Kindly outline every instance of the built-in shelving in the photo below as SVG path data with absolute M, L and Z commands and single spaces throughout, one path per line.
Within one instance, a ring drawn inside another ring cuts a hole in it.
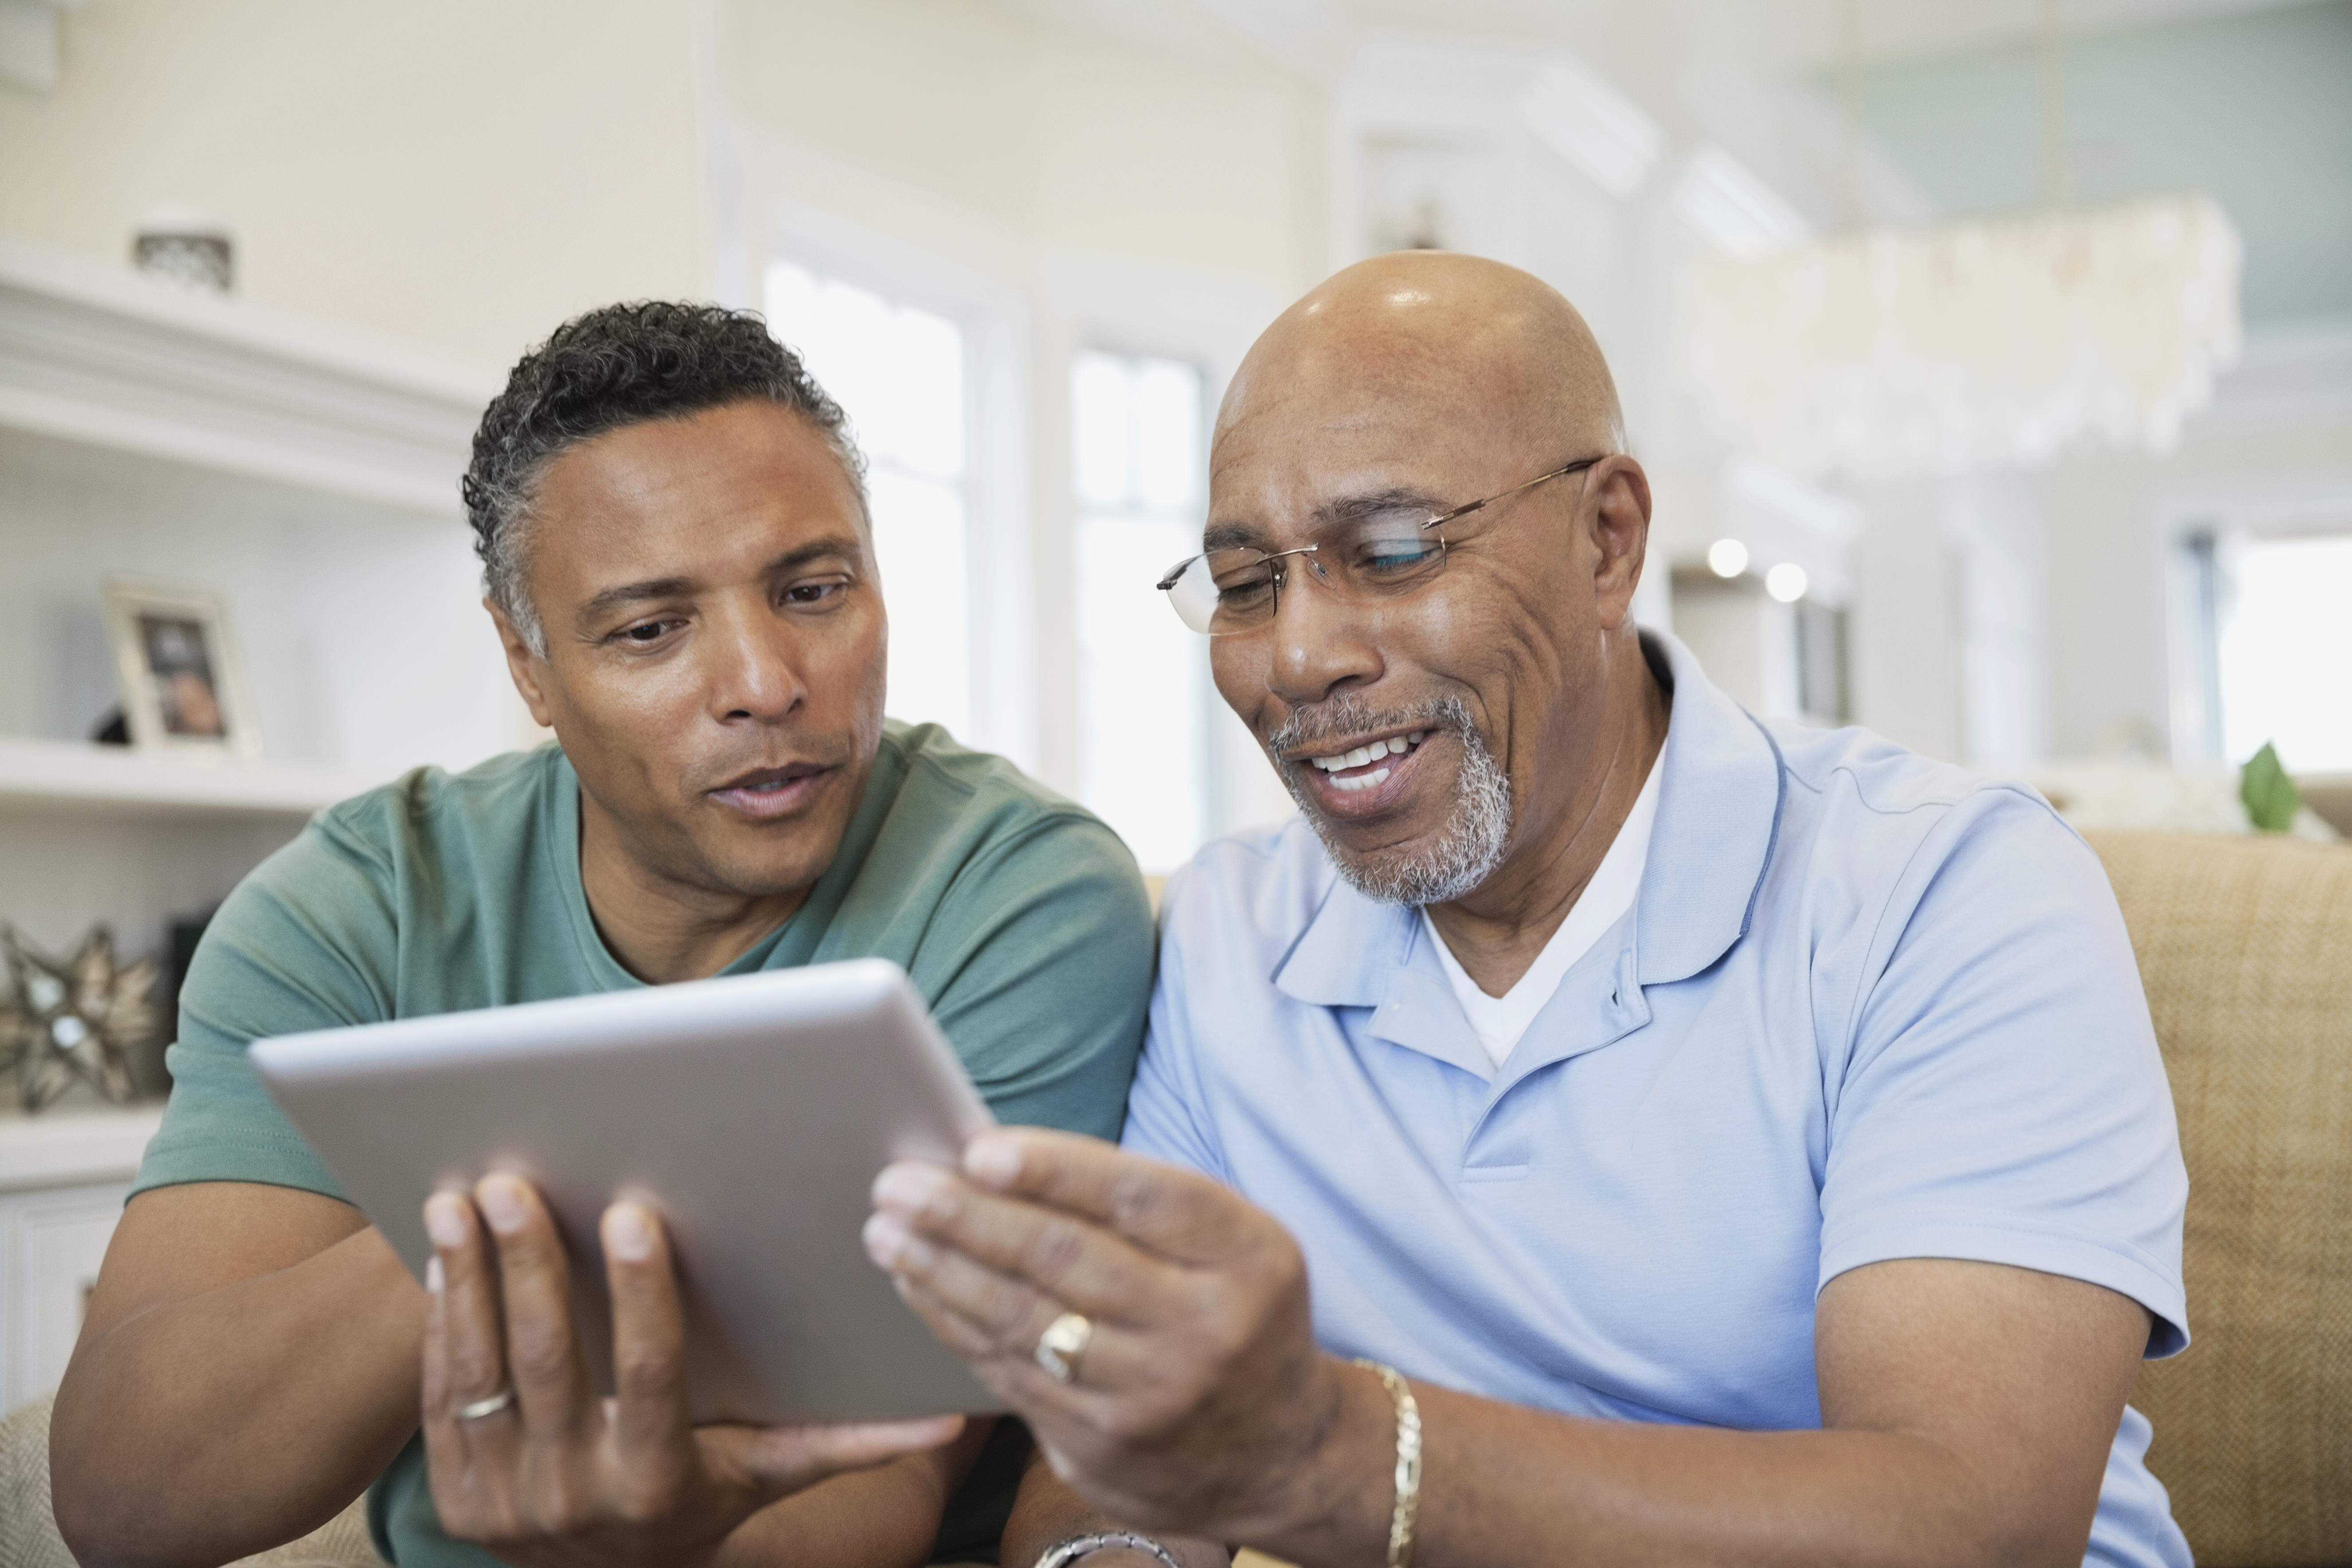
M 29 1116 L 12 1110 L 0 1111 L 0 1193 L 127 1180 L 134 1175 L 146 1144 L 159 1127 L 163 1110 L 159 1103 L 124 1107 L 60 1105 L 41 1115 Z
M 224 813 L 308 815 L 383 782 L 360 773 L 328 766 L 140 751 L 132 748 L 27 738 L 0 737 L 0 810 L 43 807 L 136 812 L 142 815 L 202 816 Z

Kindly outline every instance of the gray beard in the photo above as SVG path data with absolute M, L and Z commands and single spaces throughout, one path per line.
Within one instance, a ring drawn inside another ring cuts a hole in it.
M 1377 713 L 1358 698 L 1344 694 L 1307 710 L 1297 710 L 1265 741 L 1279 775 L 1322 842 L 1339 874 L 1356 890 L 1377 902 L 1410 906 L 1449 902 L 1469 893 L 1491 875 L 1506 854 L 1512 816 L 1508 780 L 1476 730 L 1462 700 L 1449 695 L 1406 710 Z M 1312 763 L 1282 762 L 1282 755 L 1310 748 L 1317 738 L 1401 729 L 1444 730 L 1455 736 L 1463 753 L 1454 809 L 1434 842 L 1417 853 L 1361 858 L 1343 847 L 1300 775 Z

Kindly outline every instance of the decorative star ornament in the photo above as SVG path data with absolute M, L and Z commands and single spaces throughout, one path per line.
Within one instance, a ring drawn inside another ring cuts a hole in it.
M 61 962 L 39 951 L 12 929 L 0 930 L 0 940 L 13 984 L 13 999 L 0 1005 L 0 1062 L 13 1068 L 24 1110 L 37 1113 L 79 1080 L 113 1103 L 130 1103 L 138 1094 L 126 1058 L 129 1048 L 152 1039 L 161 1021 L 159 1009 L 150 998 L 161 968 L 152 956 L 124 965 L 118 963 L 110 930 L 102 923 L 90 929 L 72 956 Z

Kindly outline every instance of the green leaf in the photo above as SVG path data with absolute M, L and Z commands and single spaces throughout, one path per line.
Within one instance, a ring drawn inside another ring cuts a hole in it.
M 2244 764 L 2240 782 L 2240 795 L 2252 826 L 2260 832 L 2285 833 L 2292 826 L 2303 802 L 2298 790 L 2280 761 L 2273 744 L 2267 742 Z

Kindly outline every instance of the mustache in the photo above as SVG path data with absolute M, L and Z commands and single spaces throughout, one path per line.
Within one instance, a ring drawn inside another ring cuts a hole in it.
M 1293 752 L 1312 752 L 1318 742 L 1331 742 L 1378 731 L 1399 729 L 1449 729 L 1466 735 L 1476 735 L 1470 712 L 1461 698 L 1449 694 L 1395 708 L 1377 708 L 1356 694 L 1345 691 L 1339 696 L 1292 709 L 1284 722 L 1264 739 L 1277 767 L 1286 769 L 1297 765 L 1285 759 Z

